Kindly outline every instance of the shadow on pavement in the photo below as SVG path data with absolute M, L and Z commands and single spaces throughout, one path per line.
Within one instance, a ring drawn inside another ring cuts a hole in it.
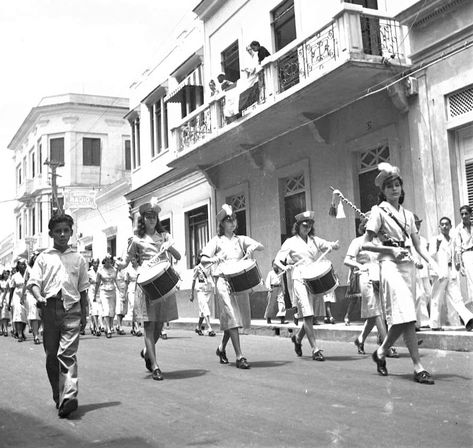
M 452 373 L 440 373 L 430 372 L 432 373 L 432 377 L 436 382 L 439 381 L 452 379 L 456 378 L 468 381 L 472 381 L 470 377 L 468 377 Z M 413 382 L 413 371 L 412 373 L 404 374 L 390 374 L 390 376 L 396 377 L 408 380 L 412 382 Z
M 111 401 L 113 402 L 94 403 L 83 405 L 79 404 L 78 410 L 74 412 L 69 418 L 69 420 L 80 420 L 82 416 L 83 416 L 87 413 L 98 409 L 109 407 L 117 406 L 123 403 L 119 401 Z
M 176 380 L 197 377 L 207 374 L 210 371 L 203 369 L 189 369 L 187 370 L 165 371 L 162 372 L 165 380 Z M 151 379 L 151 374 L 147 378 Z
M 259 368 L 276 367 L 280 367 L 293 362 L 291 361 L 249 361 L 251 368 Z M 235 363 L 231 363 L 232 367 L 233 366 L 237 365 Z
M 16 412 L 10 409 L 0 409 L 1 435 L 0 446 L 4 447 L 13 448 L 81 448 L 159 448 L 159 445 L 154 444 L 138 437 L 114 439 L 115 440 L 93 442 L 79 438 L 61 428 L 61 421 L 58 417 L 58 425 L 47 424 L 38 418 L 27 414 Z M 109 403 L 102 403 L 98 405 L 109 405 Z

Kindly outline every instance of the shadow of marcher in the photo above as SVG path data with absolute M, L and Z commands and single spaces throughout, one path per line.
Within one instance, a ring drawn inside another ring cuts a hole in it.
M 119 401 L 112 401 L 110 402 L 95 403 L 87 404 L 83 405 L 79 403 L 78 409 L 67 418 L 70 420 L 80 420 L 86 413 L 91 412 L 98 409 L 116 406 L 123 404 Z
M 276 367 L 280 367 L 293 362 L 291 361 L 249 361 L 250 367 L 253 368 L 261 368 Z M 235 366 L 237 364 L 235 363 L 230 363 Z
M 198 377 L 206 374 L 210 371 L 203 369 L 189 369 L 187 370 L 183 370 L 167 371 L 163 370 L 162 372 L 165 380 L 175 380 L 186 379 L 196 377 Z M 148 375 L 147 378 L 151 379 L 152 375 Z

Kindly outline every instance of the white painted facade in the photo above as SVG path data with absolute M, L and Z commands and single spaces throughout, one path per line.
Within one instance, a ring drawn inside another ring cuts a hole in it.
M 63 157 L 63 165 L 57 168 L 58 197 L 63 198 L 67 189 L 83 189 L 87 192 L 100 192 L 102 188 L 120 179 L 129 177 L 129 172 L 126 168 L 126 146 L 130 139 L 129 126 L 123 117 L 128 109 L 128 100 L 124 98 L 79 94 L 63 94 L 42 99 L 38 105 L 32 109 L 19 128 L 8 147 L 13 152 L 16 170 L 16 193 L 17 205 L 15 209 L 16 226 L 15 231 L 15 248 L 20 248 L 26 245 L 29 252 L 36 248 L 43 248 L 49 246 L 49 239 L 47 226 L 51 215 L 51 179 L 49 167 L 44 164 L 53 157 Z M 77 244 L 77 209 L 67 209 L 75 220 L 76 227 L 72 241 L 73 246 Z M 97 148 L 85 148 L 92 141 L 100 145 L 100 153 L 91 154 Z

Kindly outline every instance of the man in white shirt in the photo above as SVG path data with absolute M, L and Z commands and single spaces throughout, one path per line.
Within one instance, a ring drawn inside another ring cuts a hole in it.
M 472 210 L 469 205 L 463 205 L 460 210 L 462 221 L 455 229 L 455 265 L 456 269 L 461 271 L 466 277 L 468 282 L 469 294 L 465 301 L 467 303 L 473 301 L 473 238 L 471 222 Z
M 445 274 L 441 279 L 435 278 L 432 288 L 432 297 L 430 315 L 430 326 L 432 330 L 441 330 L 440 321 L 440 310 L 442 302 L 445 300 L 453 307 L 465 324 L 467 331 L 473 330 L 473 314 L 466 308 L 461 295 L 458 280 L 458 270 L 453 266 L 454 254 L 454 249 L 453 240 L 450 236 L 451 224 L 451 220 L 447 217 L 442 217 L 439 222 L 440 234 L 432 240 L 429 250 L 431 255 L 437 262 L 440 271 Z

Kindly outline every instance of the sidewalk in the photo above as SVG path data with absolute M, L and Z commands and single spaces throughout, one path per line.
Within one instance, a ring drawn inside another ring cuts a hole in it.
M 445 327 L 446 331 L 437 331 L 423 330 L 417 333 L 419 340 L 422 340 L 421 349 L 434 349 L 458 351 L 473 352 L 473 332 L 468 332 L 462 327 Z M 322 340 L 337 341 L 344 341 L 348 343 L 353 343 L 354 339 L 358 336 L 362 328 L 362 322 L 352 322 L 350 326 L 346 326 L 343 322 L 334 324 L 323 324 L 314 326 L 317 338 Z M 299 321 L 299 327 L 295 326 L 292 320 L 287 324 L 279 324 L 275 319 L 273 324 L 267 324 L 265 320 L 252 320 L 251 324 L 251 328 L 242 333 L 249 334 L 271 336 L 289 337 L 303 325 Z M 191 330 L 195 329 L 197 319 L 185 318 L 181 318 L 170 323 L 170 328 L 183 328 Z M 369 343 L 376 343 L 377 335 L 375 328 L 366 341 Z M 211 319 L 211 323 L 215 330 L 219 330 L 219 323 L 218 319 Z M 396 346 L 405 346 L 401 337 L 396 344 Z

